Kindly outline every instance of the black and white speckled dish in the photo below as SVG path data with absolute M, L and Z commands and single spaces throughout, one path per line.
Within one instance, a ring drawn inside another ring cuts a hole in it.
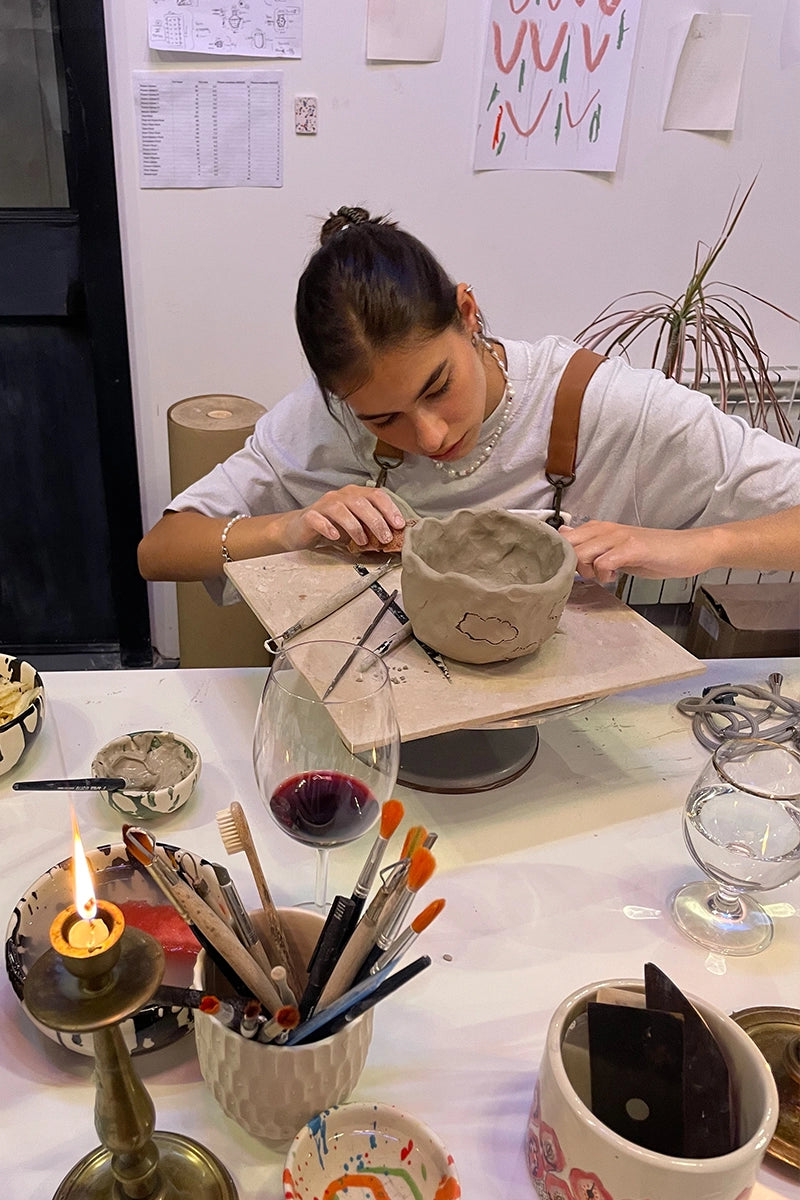
M 29 968 L 49 947 L 49 931 L 52 921 L 58 913 L 73 902 L 72 859 L 68 858 L 52 867 L 35 881 L 15 905 L 6 931 L 5 954 L 6 968 L 13 990 L 22 1003 L 24 981 Z M 85 851 L 92 871 L 96 896 L 120 905 L 128 901 L 141 901 L 160 906 L 168 902 L 144 869 L 129 861 L 124 845 L 120 843 Z M 190 1010 L 150 1004 L 145 1006 L 120 1026 L 127 1046 L 132 1054 L 141 1054 L 165 1047 L 180 1038 L 194 1026 Z M 48 1037 L 69 1049 L 88 1056 L 93 1054 L 91 1035 L 58 1033 L 34 1022 Z M 194 960 L 188 958 L 176 967 L 169 965 L 165 982 L 185 986 L 190 986 Z M 23 1010 L 29 1015 L 23 1001 Z
M 24 688 L 42 687 L 40 694 L 21 714 L 0 726 L 0 775 L 6 774 L 18 764 L 40 732 L 44 720 L 46 705 L 42 680 L 35 668 L 23 659 L 6 655 L 0 655 L 0 679 L 22 684 Z

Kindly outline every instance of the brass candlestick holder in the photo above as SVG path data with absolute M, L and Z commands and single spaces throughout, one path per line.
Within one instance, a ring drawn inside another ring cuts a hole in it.
M 152 936 L 136 929 L 126 929 L 122 912 L 113 904 L 98 899 L 96 919 L 83 921 L 74 905 L 57 915 L 50 929 L 51 947 L 33 966 L 26 979 L 23 999 L 32 1015 L 44 1025 L 63 1032 L 93 1033 L 96 1075 L 95 1127 L 102 1145 L 81 1159 L 60 1183 L 53 1200 L 175 1200 L 185 1196 L 197 1200 L 238 1200 L 235 1185 L 227 1170 L 206 1147 L 183 1135 L 155 1130 L 155 1110 L 151 1099 L 136 1072 L 118 1025 L 154 996 L 164 973 L 164 950 Z

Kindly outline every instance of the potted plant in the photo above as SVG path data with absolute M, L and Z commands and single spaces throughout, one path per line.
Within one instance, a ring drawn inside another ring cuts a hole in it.
M 775 430 L 785 441 L 792 437 L 792 427 L 781 407 L 769 370 L 769 359 L 759 343 L 754 324 L 742 298 L 746 296 L 792 320 L 797 318 L 744 288 L 710 279 L 710 273 L 736 226 L 756 182 L 754 178 L 740 201 L 737 188 L 718 239 L 710 247 L 698 241 L 695 253 L 694 267 L 685 291 L 675 299 L 658 292 L 636 292 L 625 295 L 608 305 L 574 339 L 591 349 L 626 357 L 633 342 L 648 336 L 654 339 L 650 366 L 659 367 L 666 376 L 701 391 L 715 375 L 718 382 L 720 408 L 726 411 L 731 391 L 744 399 L 751 424 L 767 429 L 767 417 L 773 413 Z

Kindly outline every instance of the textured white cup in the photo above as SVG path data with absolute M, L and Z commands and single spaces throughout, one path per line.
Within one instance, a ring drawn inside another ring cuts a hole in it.
M 363 1071 L 372 1035 L 373 1013 L 371 1009 L 328 1038 L 301 1046 L 280 1046 L 247 1039 L 223 1025 L 217 1018 L 199 1011 L 195 1013 L 196 1044 L 201 1073 L 224 1112 L 249 1133 L 280 1148 L 290 1143 L 300 1127 L 321 1111 L 343 1102 L 351 1093 Z M 279 909 L 286 938 L 299 963 L 308 961 L 324 921 L 317 913 L 300 909 Z M 213 965 L 201 951 L 195 968 L 194 987 L 205 988 L 212 984 Z M 263 928 L 264 920 L 262 912 L 250 912 L 257 932 Z
M 723 1050 L 730 1072 L 740 1138 L 740 1147 L 726 1155 L 703 1159 L 680 1158 L 649 1151 L 619 1136 L 597 1120 L 578 1096 L 566 1073 L 561 1046 L 573 1019 L 582 1014 L 601 986 L 644 992 L 642 980 L 619 979 L 590 984 L 566 997 L 551 1019 L 528 1125 L 526 1147 L 529 1172 L 540 1200 L 569 1196 L 578 1200 L 746 1200 L 778 1120 L 778 1095 L 773 1076 L 763 1056 L 746 1033 L 725 1014 L 694 996 L 689 997 L 707 1022 Z

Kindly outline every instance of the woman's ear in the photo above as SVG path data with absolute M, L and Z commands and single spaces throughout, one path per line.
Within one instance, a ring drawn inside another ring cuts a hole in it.
M 479 331 L 480 324 L 478 316 L 479 312 L 477 303 L 474 297 L 471 285 L 462 282 L 457 285 L 456 294 L 456 301 L 463 328 L 470 336 Z

